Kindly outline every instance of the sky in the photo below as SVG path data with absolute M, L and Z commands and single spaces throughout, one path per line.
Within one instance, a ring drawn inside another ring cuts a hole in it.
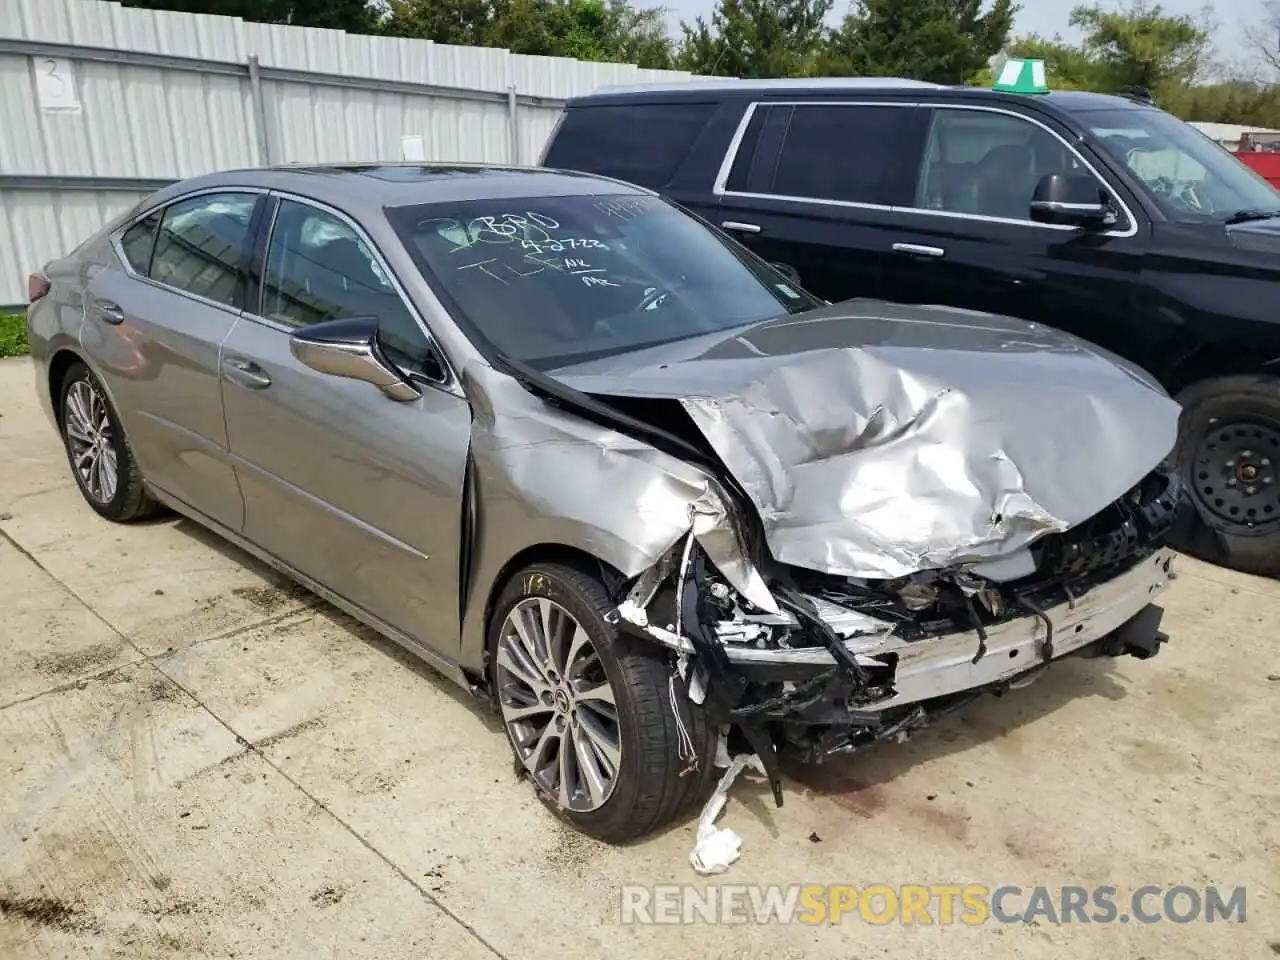
M 1246 56 L 1242 34 L 1243 24 L 1259 24 L 1265 19 L 1264 0 L 1217 0 L 1214 15 L 1219 25 L 1216 40 L 1220 55 L 1232 59 Z M 1059 32 L 1068 39 L 1078 39 L 1068 27 L 1070 9 L 1077 4 L 1074 0 L 1018 0 L 1021 7 L 1016 19 L 1013 32 L 1014 36 L 1035 33 L 1050 37 Z M 709 20 L 715 0 L 658 0 L 668 11 L 668 22 L 673 35 L 678 35 L 680 19 L 691 20 L 700 15 Z M 1160 5 L 1171 13 L 1197 16 L 1205 4 L 1205 0 L 1160 0 Z M 848 0 L 836 0 L 831 19 L 837 23 L 848 9 Z M 1102 0 L 1102 7 L 1115 6 L 1113 2 Z

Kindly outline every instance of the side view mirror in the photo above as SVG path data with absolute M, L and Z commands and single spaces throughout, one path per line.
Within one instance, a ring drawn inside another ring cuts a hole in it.
M 378 343 L 378 320 L 372 317 L 358 317 L 323 321 L 299 329 L 290 336 L 290 352 L 300 363 L 320 373 L 363 381 L 374 385 L 390 398 L 399 401 L 411 401 L 421 396 L 421 391 L 406 379 L 384 353 Z
M 788 264 L 774 261 L 771 265 L 792 283 L 798 286 L 802 285 L 800 276 L 796 268 Z
M 1042 223 L 1070 225 L 1088 228 L 1110 226 L 1116 222 L 1117 214 L 1105 193 L 1093 177 L 1056 173 L 1045 175 L 1038 183 L 1030 205 L 1031 220 Z

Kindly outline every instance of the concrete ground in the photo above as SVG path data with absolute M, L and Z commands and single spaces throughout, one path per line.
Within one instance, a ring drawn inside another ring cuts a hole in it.
M 744 837 L 743 858 L 722 877 L 706 880 L 691 871 L 692 822 L 624 850 L 596 844 L 557 824 L 513 774 L 508 747 L 492 714 L 395 648 L 183 519 L 120 527 L 100 520 L 80 501 L 54 433 L 35 403 L 29 362 L 0 360 L 0 957 L 424 958 L 443 957 L 867 958 L 876 956 L 1082 958 L 1270 957 L 1280 952 L 1280 710 L 1280 585 L 1186 561 L 1164 600 L 1170 643 L 1155 661 L 1072 661 L 1004 699 L 990 699 L 910 740 L 795 774 L 779 811 L 756 781 L 739 782 L 721 821 Z M 687 883 L 1016 884 L 1247 886 L 1247 923 L 1088 925 L 872 926 L 855 917 L 835 926 L 727 925 L 643 926 L 619 924 L 621 885 Z

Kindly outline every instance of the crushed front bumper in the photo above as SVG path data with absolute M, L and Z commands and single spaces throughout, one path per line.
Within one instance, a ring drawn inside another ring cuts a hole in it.
M 846 641 L 846 648 L 869 667 L 892 657 L 896 662 L 892 682 L 895 693 L 890 698 L 863 705 L 861 711 L 879 711 L 1010 681 L 1050 660 L 1058 659 L 1108 637 L 1143 611 L 1164 589 L 1173 575 L 1171 550 L 1159 550 L 1109 581 L 1103 582 L 1079 597 L 1043 610 L 1043 617 L 1023 616 L 986 629 L 985 650 L 979 658 L 980 638 L 973 630 L 917 641 L 889 640 L 871 649 L 863 638 Z M 831 652 L 821 647 L 768 650 L 724 645 L 730 662 L 743 668 L 747 676 L 766 677 L 770 668 L 790 668 L 779 672 L 796 682 L 837 666 Z
M 713 640 L 706 618 L 698 625 L 696 589 L 686 591 L 685 630 L 678 632 L 639 622 L 620 607 L 617 621 L 624 630 L 658 640 L 680 654 L 690 655 L 702 682 L 691 681 L 689 693 L 702 689 L 714 723 L 734 726 L 767 764 L 777 803 L 781 804 L 781 786 L 774 755 L 783 749 L 811 762 L 920 728 L 987 693 L 999 693 L 1030 680 L 1051 663 L 1071 655 L 1154 656 L 1165 638 L 1159 629 L 1162 612 L 1153 602 L 1173 577 L 1173 551 L 1161 547 L 1134 559 L 1117 573 L 1058 603 L 1038 605 L 1033 612 L 985 627 L 980 637 L 976 629 L 911 640 L 887 632 L 880 636 L 862 634 L 839 639 L 836 615 L 822 621 L 818 629 L 827 636 L 827 646 L 767 647 Z

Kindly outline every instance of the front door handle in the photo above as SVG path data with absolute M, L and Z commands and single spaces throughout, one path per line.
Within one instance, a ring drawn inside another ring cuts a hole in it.
M 896 252 L 907 254 L 913 256 L 936 258 L 945 256 L 945 250 L 940 247 L 909 243 L 894 243 L 891 248 Z
M 738 232 L 756 234 L 761 233 L 761 226 L 754 224 L 745 222 L 733 221 L 722 221 L 722 229 Z
M 124 311 L 119 305 L 112 301 L 104 299 L 95 299 L 92 304 L 94 312 L 105 322 L 115 325 L 122 323 L 124 319 Z
M 271 379 L 262 368 L 252 361 L 245 358 L 235 357 L 226 357 L 222 362 L 223 369 L 228 379 L 241 385 L 253 389 L 263 389 L 271 385 Z

